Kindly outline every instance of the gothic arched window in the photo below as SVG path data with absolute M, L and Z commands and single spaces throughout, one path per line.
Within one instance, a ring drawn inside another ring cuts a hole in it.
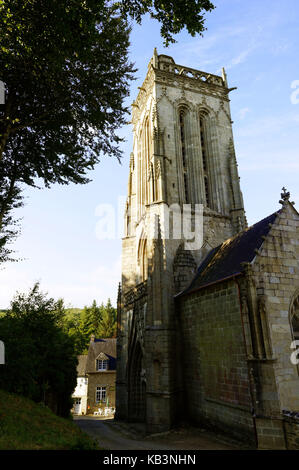
M 143 237 L 140 239 L 138 253 L 138 258 L 140 269 L 140 274 L 141 280 L 142 282 L 146 280 L 148 275 L 148 259 L 147 246 L 147 242 L 146 238 Z
M 158 199 L 157 191 L 157 187 L 155 177 L 153 163 L 151 163 L 150 166 L 150 178 L 152 183 L 151 188 L 152 196 L 152 200 L 155 201 Z
M 139 192 L 138 191 L 139 199 L 138 203 L 140 207 L 139 212 L 139 217 L 144 213 L 144 209 L 145 205 L 151 202 L 151 193 L 149 184 L 150 168 L 151 147 L 150 128 L 150 124 L 149 119 L 150 118 L 146 117 L 139 134 L 138 143 L 138 156 L 139 168 L 138 172 Z
M 186 108 L 181 108 L 179 111 L 179 120 L 180 132 L 181 154 L 182 158 L 183 176 L 184 195 L 185 199 L 185 203 L 189 204 L 189 200 L 188 175 L 187 161 L 186 152 L 186 136 L 185 123 L 187 111 Z
M 201 152 L 202 159 L 203 177 L 205 197 L 206 206 L 210 207 L 211 203 L 210 183 L 209 178 L 208 158 L 207 135 L 207 118 L 206 120 L 207 115 L 205 112 L 201 112 L 199 116 L 200 130 Z
M 144 144 L 143 142 L 144 148 L 144 173 L 145 195 L 145 199 L 146 203 L 147 203 L 151 202 L 150 191 L 150 189 L 148 183 L 148 178 L 150 174 L 151 166 L 150 160 L 151 152 L 150 130 L 149 122 L 149 118 L 147 116 L 144 126 Z

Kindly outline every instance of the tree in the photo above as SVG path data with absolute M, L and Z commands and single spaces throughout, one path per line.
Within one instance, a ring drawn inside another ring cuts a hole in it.
M 0 257 L 0 263 L 11 261 L 16 261 L 15 257 L 12 256 L 14 251 L 8 247 L 16 238 L 19 232 L 19 221 L 14 218 L 12 214 L 13 210 L 23 206 L 23 204 L 20 187 L 15 184 L 14 180 L 10 180 L 7 178 L 2 178 L 2 183 L 0 186 Z
M 91 336 L 93 334 L 98 338 L 105 338 L 116 337 L 116 330 L 117 326 L 116 319 L 117 314 L 116 309 L 112 306 L 110 298 L 105 305 L 103 301 L 99 306 L 94 299 L 91 306 L 85 306 L 83 310 L 78 310 L 70 315 L 66 312 L 62 319 L 63 330 L 71 337 L 75 345 L 76 354 L 82 354 L 87 352 Z
M 140 23 L 143 16 L 147 13 L 161 23 L 161 32 L 166 44 L 174 40 L 173 36 L 185 26 L 190 34 L 201 33 L 205 30 L 203 13 L 215 8 L 209 0 L 142 0 L 138 1 L 78 0 L 0 0 L 0 78 L 5 84 L 5 104 L 0 111 L 0 173 L 5 170 L 8 176 L 0 185 L 0 232 L 9 227 L 11 220 L 4 218 L 20 200 L 20 182 L 35 187 L 37 178 L 48 187 L 54 183 L 64 184 L 73 183 L 83 184 L 88 182 L 87 172 L 92 169 L 104 154 L 120 159 L 121 153 L 119 146 L 121 141 L 116 130 L 125 123 L 128 110 L 124 105 L 124 100 L 128 95 L 130 82 L 133 78 L 134 67 L 128 60 L 129 37 L 130 31 L 129 21 L 133 19 Z M 2 231 L 2 246 L 8 241 Z M 2 189 L 8 185 L 13 190 L 9 191 Z
M 101 321 L 98 328 L 97 333 L 98 337 L 105 338 L 116 337 L 117 323 L 117 313 L 116 309 L 112 305 L 109 298 L 106 305 L 102 303 L 100 307 L 101 315 Z
M 93 334 L 97 335 L 97 333 L 101 320 L 101 315 L 102 313 L 95 300 L 93 300 L 91 307 L 85 306 L 82 313 L 81 317 L 80 328 L 80 333 L 83 339 L 84 349 L 85 353 L 87 351 L 90 340 L 91 335 Z
M 185 27 L 190 35 L 194 37 L 198 32 L 201 36 L 206 29 L 204 24 L 205 22 L 204 13 L 211 11 L 216 7 L 208 0 L 133 0 L 123 0 L 116 3 L 121 13 L 135 19 L 137 23 L 141 23 L 142 18 L 146 13 L 150 14 L 151 18 L 158 20 L 161 25 L 160 33 L 164 39 L 164 43 L 167 47 L 171 43 L 175 42 L 173 35 L 177 34 Z
M 5 346 L 6 363 L 1 371 L 0 380 L 0 388 L 15 393 L 25 396 L 37 402 L 42 402 L 53 410 L 57 415 L 68 416 L 72 403 L 71 396 L 76 384 L 76 370 L 77 360 L 72 339 L 63 331 L 60 325 L 64 314 L 63 302 L 49 298 L 39 290 L 39 285 L 35 284 L 28 294 L 17 294 L 11 303 L 11 308 L 4 316 L 0 317 L 0 337 Z
M 0 2 L 1 21 L 0 26 L 0 78 L 6 85 L 5 103 L 0 114 L 0 176 L 4 175 L 0 183 L 0 233 L 3 259 L 9 259 L 9 253 L 4 251 L 4 245 L 16 234 L 11 227 L 12 217 L 8 216 L 20 201 L 19 183 L 35 186 L 38 177 L 47 187 L 54 183 L 67 184 L 71 182 L 81 184 L 89 182 L 86 173 L 99 161 L 102 153 L 120 158 L 119 139 L 115 131 L 125 123 L 126 109 L 123 102 L 129 91 L 129 83 L 133 76 L 133 66 L 128 62 L 129 30 L 126 18 L 118 16 L 107 2 L 96 0 L 26 0 L 6 0 Z
M 82 322 L 81 317 L 83 313 L 83 310 L 74 308 L 65 309 L 65 312 L 61 322 L 62 329 L 72 340 L 74 344 L 75 351 L 77 355 L 82 354 L 86 347 L 86 338 L 81 329 L 81 324 Z

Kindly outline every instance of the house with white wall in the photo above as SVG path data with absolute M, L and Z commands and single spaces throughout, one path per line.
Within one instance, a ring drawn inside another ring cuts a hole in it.
M 74 400 L 73 413 L 77 415 L 82 415 L 86 414 L 87 410 L 88 383 L 88 378 L 86 372 L 87 355 L 78 355 L 77 376 L 77 383 L 76 387 L 72 396 Z

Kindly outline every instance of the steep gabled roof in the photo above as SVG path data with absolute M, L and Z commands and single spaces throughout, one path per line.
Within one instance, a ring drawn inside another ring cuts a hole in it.
M 96 339 L 95 337 L 94 341 L 91 341 L 89 346 L 87 364 L 86 369 L 87 373 L 95 372 L 95 362 L 97 358 L 101 352 L 105 354 L 109 359 L 109 370 L 116 370 L 116 339 L 114 338 Z
M 225 241 L 220 245 L 210 251 L 199 267 L 196 274 L 191 283 L 187 288 L 176 296 L 177 297 L 190 293 L 196 290 L 242 273 L 244 269 L 243 263 L 252 261 L 256 255 L 255 250 L 260 248 L 263 242 L 263 237 L 267 235 L 270 229 L 270 224 L 274 223 L 276 218 L 280 211 L 278 211 L 260 221 L 231 238 Z

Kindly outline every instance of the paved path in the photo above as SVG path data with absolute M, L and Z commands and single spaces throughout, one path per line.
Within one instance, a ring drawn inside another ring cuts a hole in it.
M 132 431 L 132 427 L 128 424 L 115 421 L 112 419 L 105 419 L 92 416 L 79 416 L 74 418 L 75 423 L 85 432 L 98 441 L 101 448 L 108 450 L 225 450 L 242 449 L 242 447 L 224 440 L 224 439 L 200 429 L 191 427 L 179 428 L 170 432 L 146 437 L 141 430 L 137 433 Z

